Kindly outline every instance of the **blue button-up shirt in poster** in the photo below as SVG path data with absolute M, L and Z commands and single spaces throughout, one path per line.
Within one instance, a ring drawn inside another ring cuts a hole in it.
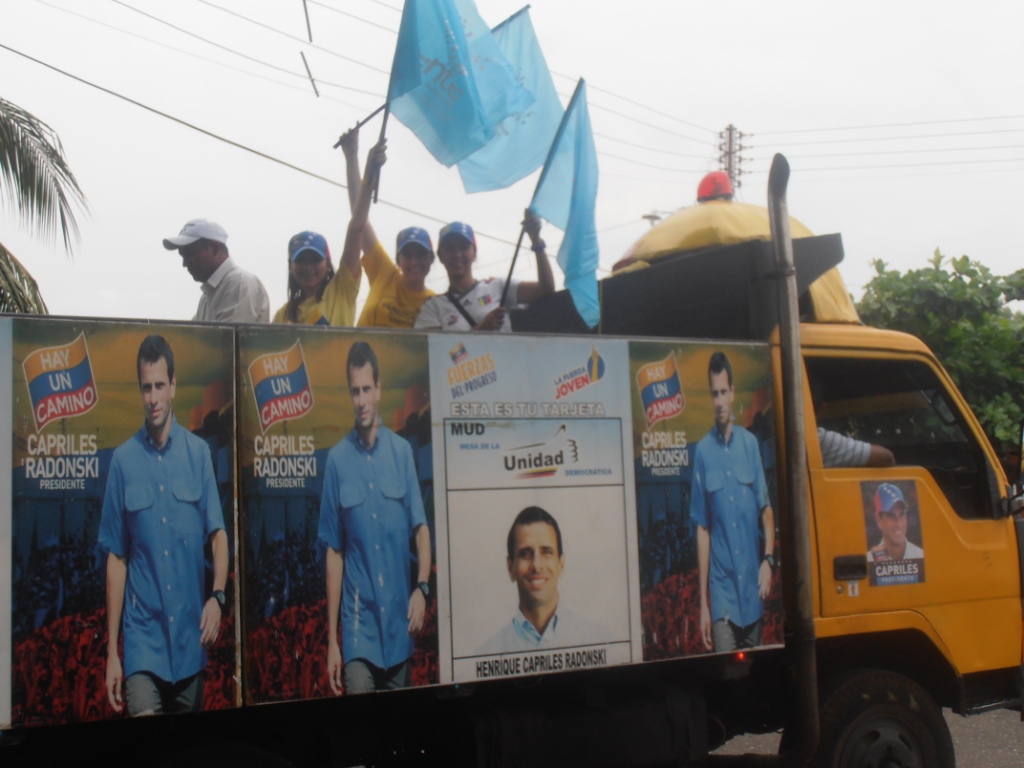
M 758 588 L 758 577 L 763 556 L 759 523 L 762 510 L 770 503 L 757 439 L 746 429 L 733 425 L 730 440 L 727 444 L 716 426 L 697 444 L 694 458 L 690 513 L 692 522 L 710 531 L 709 597 L 712 621 L 727 619 L 739 627 L 748 627 L 763 616 L 763 607 Z
M 381 669 L 387 669 L 403 662 L 413 655 L 413 638 L 409 635 L 407 613 L 412 586 L 410 541 L 416 529 L 427 522 L 411 449 L 408 442 L 387 428 L 378 425 L 375 444 L 367 450 L 354 430 L 328 452 L 325 470 L 318 533 L 320 540 L 343 556 L 342 598 L 341 603 L 342 653 L 345 662 L 360 658 Z
M 147 671 L 164 681 L 177 682 L 204 670 L 208 659 L 200 641 L 200 617 L 205 603 L 205 546 L 212 533 L 224 528 L 223 514 L 208 444 L 182 427 L 172 418 L 168 439 L 162 450 L 153 444 L 145 427 L 113 451 L 105 492 L 98 543 L 103 550 L 128 560 L 123 616 L 124 676 Z

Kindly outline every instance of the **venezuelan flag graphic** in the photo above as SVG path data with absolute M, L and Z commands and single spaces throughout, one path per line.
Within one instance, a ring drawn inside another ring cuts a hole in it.
M 450 357 L 453 363 L 457 364 L 468 357 L 468 353 L 463 344 L 459 343 L 456 347 L 452 348 L 449 352 Z
M 637 373 L 637 383 L 648 426 L 652 426 L 657 422 L 677 415 L 684 409 L 685 402 L 673 352 L 663 360 L 641 366 Z
M 81 415 L 92 409 L 99 401 L 84 332 L 69 344 L 36 349 L 27 355 L 23 365 L 37 431 L 53 420 Z
M 250 364 L 248 372 L 256 403 L 261 427 L 263 433 L 276 422 L 298 418 L 310 412 L 313 406 L 313 395 L 308 376 L 300 341 L 296 341 L 287 351 L 270 353 L 259 356 Z
M 595 382 L 599 380 L 604 376 L 605 370 L 605 362 L 595 347 L 592 349 L 591 356 L 588 362 L 587 368 L 589 377 L 591 382 Z

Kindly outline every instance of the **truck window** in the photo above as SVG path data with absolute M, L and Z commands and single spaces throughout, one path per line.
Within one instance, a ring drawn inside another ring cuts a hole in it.
M 896 359 L 805 357 L 807 375 L 815 395 L 817 426 L 867 442 L 884 446 L 893 452 L 897 466 L 919 466 L 929 471 L 957 514 L 964 518 L 990 518 L 992 483 L 995 476 L 989 471 L 985 452 L 977 442 L 934 371 L 921 361 Z

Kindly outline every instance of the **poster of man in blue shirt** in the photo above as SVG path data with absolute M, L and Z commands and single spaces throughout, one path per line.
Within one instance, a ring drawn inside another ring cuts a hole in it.
M 109 636 L 105 680 L 108 699 L 114 710 L 134 716 L 202 710 L 206 647 L 216 642 L 226 601 L 224 590 L 228 576 L 228 541 L 210 450 L 206 442 L 178 424 L 172 410 L 176 384 L 173 351 L 162 335 L 149 335 L 142 341 L 135 361 L 144 414 L 144 426 L 112 453 L 100 520 L 99 545 L 106 554 L 106 605 Z M 209 543 L 213 564 L 212 590 L 207 594 L 205 552 Z M 124 661 L 119 658 L 118 641 L 123 625 Z
M 733 409 L 734 393 L 732 368 L 724 352 L 715 351 L 710 358 L 708 373 L 712 401 L 715 413 L 715 424 L 697 446 L 693 463 L 693 478 L 690 513 L 697 530 L 701 636 L 706 649 L 722 652 L 761 645 L 764 613 L 763 601 L 769 594 L 774 559 L 775 535 L 774 520 L 757 439 L 744 428 L 734 423 Z
M 431 566 L 431 542 L 412 451 L 407 441 L 379 423 L 381 384 L 377 355 L 368 343 L 358 340 L 350 348 L 345 366 L 354 416 L 354 428 L 327 454 L 317 536 L 326 544 L 326 581 L 328 636 L 327 663 L 329 680 L 333 693 L 362 693 L 410 686 L 412 675 L 413 637 L 423 628 Z M 417 573 L 413 581 L 410 541 L 415 543 Z M 338 638 L 340 608 L 341 644 Z

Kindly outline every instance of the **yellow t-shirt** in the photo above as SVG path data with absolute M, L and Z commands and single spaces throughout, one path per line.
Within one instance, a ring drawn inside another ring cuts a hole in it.
M 418 292 L 409 290 L 403 282 L 401 272 L 379 242 L 374 247 L 363 255 L 361 264 L 370 282 L 370 292 L 356 325 L 363 327 L 412 328 L 421 305 L 429 298 L 435 295 L 433 291 L 425 288 Z
M 302 301 L 297 308 L 297 324 L 314 324 L 344 327 L 354 325 L 355 308 L 361 277 L 354 277 L 351 271 L 342 263 L 333 277 L 326 287 L 320 301 L 310 297 Z M 287 317 L 287 303 L 276 312 L 272 323 L 285 324 L 292 322 Z

